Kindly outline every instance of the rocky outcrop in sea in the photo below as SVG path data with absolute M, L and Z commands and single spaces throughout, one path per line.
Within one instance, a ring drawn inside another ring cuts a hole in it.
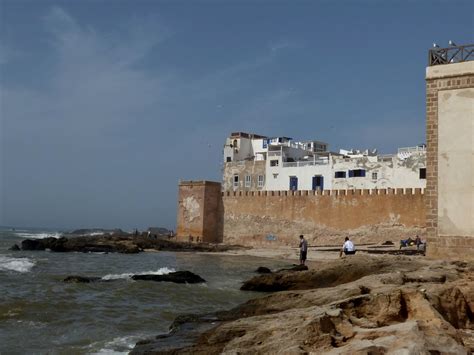
M 242 248 L 235 246 L 230 246 L 202 243 L 193 243 L 181 242 L 160 238 L 154 238 L 150 237 L 145 234 L 136 235 L 128 234 L 103 234 L 103 235 L 68 237 L 63 236 L 59 238 L 51 237 L 40 239 L 26 239 L 21 242 L 21 246 L 11 247 L 17 250 L 50 250 L 54 252 L 91 252 L 110 253 L 115 252 L 128 254 L 141 252 L 145 250 L 187 251 L 216 252 L 225 251 L 231 249 Z

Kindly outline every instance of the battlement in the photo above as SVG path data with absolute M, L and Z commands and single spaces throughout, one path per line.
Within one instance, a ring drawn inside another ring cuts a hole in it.
M 258 197 L 262 196 L 266 197 L 271 196 L 331 196 L 335 197 L 340 196 L 358 196 L 362 195 L 366 196 L 387 195 L 424 195 L 424 189 L 420 188 L 395 188 L 397 189 L 388 188 L 386 189 L 357 189 L 335 190 L 303 190 L 293 191 L 289 190 L 279 191 L 230 191 L 222 192 L 222 197 Z

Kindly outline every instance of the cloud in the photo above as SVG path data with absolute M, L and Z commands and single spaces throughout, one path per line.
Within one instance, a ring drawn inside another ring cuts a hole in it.
M 47 52 L 32 52 L 30 58 L 48 56 L 47 71 L 39 85 L 1 83 L 2 107 L 3 189 L 2 201 L 9 207 L 0 223 L 31 225 L 91 226 L 96 225 L 120 226 L 124 223 L 153 224 L 159 214 L 164 221 L 158 223 L 172 227 L 175 221 L 176 185 L 179 178 L 219 178 L 222 143 L 229 131 L 240 128 L 241 122 L 224 119 L 230 117 L 257 117 L 250 112 L 265 111 L 269 117 L 273 106 L 279 110 L 278 101 L 285 102 L 285 94 L 278 89 L 260 91 L 253 87 L 252 73 L 272 64 L 272 55 L 264 52 L 216 71 L 205 73 L 198 79 L 191 79 L 143 65 L 147 61 L 159 61 L 162 42 L 173 39 L 171 31 L 153 21 L 131 21 L 107 34 L 82 24 L 62 8 L 53 7 L 42 22 L 47 34 Z M 128 208 L 122 207 L 125 200 Z
M 301 40 L 291 39 L 293 40 L 287 39 L 281 39 L 272 42 L 269 44 L 269 48 L 271 52 L 276 53 L 284 50 L 297 49 L 305 47 L 305 43 Z

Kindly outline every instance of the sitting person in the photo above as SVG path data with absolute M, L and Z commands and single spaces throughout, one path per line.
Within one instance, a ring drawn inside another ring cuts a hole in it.
M 422 244 L 423 244 L 420 237 L 417 234 L 414 241 L 414 242 L 417 247 L 418 250 L 420 246 Z
M 407 247 L 411 245 L 414 245 L 414 241 L 415 242 L 410 236 L 409 238 L 404 240 L 400 240 L 400 250 L 403 247 Z
M 344 253 L 346 255 L 352 255 L 356 253 L 355 247 L 353 243 L 349 239 L 347 236 L 343 245 L 340 252 L 340 257 L 342 257 L 342 253 Z

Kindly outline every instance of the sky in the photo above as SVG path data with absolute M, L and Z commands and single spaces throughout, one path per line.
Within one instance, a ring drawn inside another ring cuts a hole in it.
M 413 146 L 425 142 L 425 70 L 429 50 L 434 42 L 445 48 L 451 39 L 458 44 L 474 44 L 474 1 L 377 1 L 292 1 L 108 0 L 60 1 L 38 0 L 0 0 L 0 225 L 31 227 L 82 228 L 95 227 L 132 229 L 153 226 L 175 229 L 178 180 L 221 180 L 223 147 L 226 137 L 233 131 L 252 132 L 269 136 L 288 136 L 298 140 L 315 139 L 328 142 L 331 150 L 376 148 L 383 153 L 395 152 L 398 147 Z

